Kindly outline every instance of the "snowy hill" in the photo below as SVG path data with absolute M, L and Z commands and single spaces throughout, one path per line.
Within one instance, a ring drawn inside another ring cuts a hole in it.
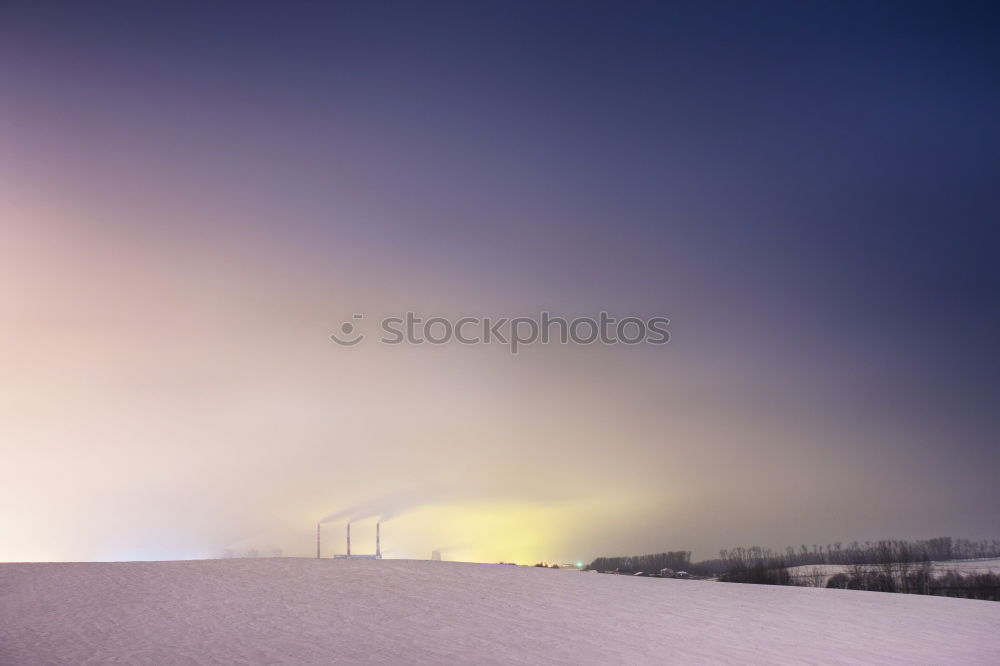
M 0 564 L 0 664 L 353 664 L 566 664 L 739 663 L 1000 664 L 1000 603 L 855 591 L 777 587 L 627 577 L 499 565 L 412 561 L 344 561 L 299 559 L 248 559 L 177 562 Z

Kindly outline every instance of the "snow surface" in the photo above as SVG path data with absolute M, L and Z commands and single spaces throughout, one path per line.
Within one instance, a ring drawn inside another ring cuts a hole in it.
M 1000 573 L 1000 559 L 973 559 L 969 560 L 936 561 L 933 563 L 935 573 L 940 573 L 953 570 L 963 574 L 980 573 Z
M 358 561 L 283 558 L 171 562 L 0 564 L 0 664 L 157 664 L 703 664 L 1000 664 L 1000 603 L 884 593 L 645 578 L 501 565 L 396 560 Z
M 972 559 L 968 560 L 955 560 L 933 561 L 931 573 L 935 577 L 947 572 L 956 571 L 965 575 L 976 573 L 1000 573 L 1000 559 Z M 812 584 L 815 577 L 814 572 L 821 574 L 821 585 L 825 586 L 831 577 L 838 573 L 851 573 L 852 565 L 840 564 L 817 564 L 815 565 L 801 565 L 787 568 L 790 574 L 798 583 Z M 909 565 L 915 569 L 922 565 L 918 561 Z M 865 565 L 873 569 L 879 565 Z

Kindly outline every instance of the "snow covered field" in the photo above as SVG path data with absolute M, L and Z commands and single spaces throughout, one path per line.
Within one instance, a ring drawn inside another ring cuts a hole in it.
M 883 593 L 639 578 L 498 565 L 416 561 L 339 561 L 289 558 L 132 563 L 0 564 L 0 664 L 156 664 L 655 664 L 746 663 L 875 664 L 1000 664 L 1000 603 Z
M 789 567 L 788 571 L 795 580 L 802 584 L 812 585 L 818 582 L 820 586 L 825 586 L 830 577 L 838 573 L 849 573 L 852 569 L 851 565 L 831 564 L 819 564 L 817 565 L 802 565 L 794 567 Z M 964 575 L 979 573 L 1000 573 L 1000 559 L 974 559 L 970 560 L 959 560 L 937 561 L 932 562 L 932 573 L 936 576 L 949 571 L 956 571 Z M 915 563 L 910 566 L 917 567 L 920 565 Z
M 976 559 L 972 560 L 934 561 L 934 566 L 935 572 L 939 572 L 955 570 L 962 574 L 981 573 L 1000 573 L 1000 559 Z

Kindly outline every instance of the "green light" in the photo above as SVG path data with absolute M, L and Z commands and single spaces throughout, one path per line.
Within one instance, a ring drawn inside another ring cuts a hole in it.
M 578 568 L 582 568 L 583 564 L 582 562 L 577 562 L 576 565 Z

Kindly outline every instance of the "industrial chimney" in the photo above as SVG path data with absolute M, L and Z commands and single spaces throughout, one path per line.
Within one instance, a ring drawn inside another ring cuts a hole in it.
M 353 554 L 351 548 L 351 523 L 346 523 L 346 553 L 342 554 L 333 554 L 333 559 L 353 559 L 376 560 L 382 559 L 380 537 L 380 522 L 376 522 L 376 536 L 375 553 Z M 320 529 L 317 525 L 317 557 L 321 557 L 320 544 Z
M 320 531 L 321 527 L 320 523 L 317 523 L 316 530 L 316 557 L 318 560 L 321 556 L 321 552 Z

